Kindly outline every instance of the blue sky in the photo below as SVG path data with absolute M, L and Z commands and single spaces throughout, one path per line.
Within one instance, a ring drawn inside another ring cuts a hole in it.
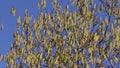
M 24 17 L 24 13 L 25 9 L 28 9 L 29 14 L 32 14 L 34 20 L 35 19 L 39 16 L 36 14 L 38 14 L 40 10 L 38 9 L 37 5 L 39 1 L 40 0 L 0 0 L 0 25 L 3 24 L 4 26 L 4 30 L 0 31 L 0 54 L 4 55 L 5 54 L 9 51 L 10 45 L 11 43 L 12 45 L 13 39 L 13 35 L 14 31 L 18 30 L 16 29 L 17 19 L 17 18 L 10 13 L 11 8 L 14 7 L 16 9 L 17 13 L 18 16 L 19 14 L 22 18 Z M 52 4 L 50 4 L 50 1 L 52 0 L 47 0 L 47 11 L 51 11 L 52 9 Z M 6 66 L 5 61 L 1 61 L 3 62 L 0 62 L 0 68 L 6 68 Z M 64 3 L 63 8 L 67 2 L 65 1 L 64 0 L 63 5 Z
M 4 26 L 4 30 L 2 31 L 0 31 L 0 54 L 6 54 L 9 50 L 10 45 L 13 41 L 13 32 L 17 30 L 16 29 L 17 18 L 10 14 L 11 7 L 14 6 L 17 12 L 17 14 L 23 17 L 24 17 L 24 10 L 27 9 L 28 9 L 29 13 L 29 14 L 33 14 L 33 17 L 37 17 L 37 15 L 39 11 L 37 8 L 37 4 L 39 0 L 0 0 L 0 25 L 3 24 Z M 0 68 L 6 68 L 5 61 L 2 61 L 0 64 Z

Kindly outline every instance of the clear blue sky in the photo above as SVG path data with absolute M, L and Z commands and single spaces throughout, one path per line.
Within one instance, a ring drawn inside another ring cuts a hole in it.
M 5 28 L 4 29 L 3 31 L 0 31 L 0 54 L 4 54 L 3 55 L 7 53 L 9 50 L 10 45 L 13 41 L 13 32 L 17 30 L 16 29 L 17 18 L 10 14 L 11 7 L 14 6 L 16 10 L 18 15 L 19 15 L 23 18 L 24 17 L 24 13 L 25 9 L 28 9 L 29 14 L 32 14 L 33 16 L 33 18 L 37 18 L 37 14 L 39 13 L 39 9 L 37 8 L 37 4 L 39 0 L 0 0 L 0 25 L 3 24 Z M 52 6 L 50 3 L 51 0 L 47 0 L 47 11 L 53 10 L 52 9 L 51 10 Z M 6 68 L 5 60 L 4 62 L 3 60 L 0 64 L 0 68 Z M 61 2 L 63 3 L 63 8 L 67 2 L 66 1 L 68 0 L 61 0 L 65 2 Z M 95 0 L 93 1 L 97 1 L 99 0 Z M 72 8 L 73 10 L 75 9 L 73 8 Z M 106 63 L 107 65 L 107 62 Z

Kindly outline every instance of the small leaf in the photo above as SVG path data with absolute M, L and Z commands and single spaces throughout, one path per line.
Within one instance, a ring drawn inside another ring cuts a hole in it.
M 15 16 L 16 15 L 16 11 L 14 7 L 12 7 L 11 10 L 11 14 Z

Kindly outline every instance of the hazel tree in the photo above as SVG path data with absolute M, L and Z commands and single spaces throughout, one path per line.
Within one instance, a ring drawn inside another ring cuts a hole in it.
M 40 0 L 37 5 L 39 6 L 36 6 L 40 11 L 38 15 L 38 19 L 34 19 L 29 13 L 29 10 L 26 9 L 24 18 L 23 18 L 18 14 L 16 12 L 15 8 L 11 8 L 11 14 L 18 18 L 16 28 L 18 29 L 13 33 L 14 41 L 11 45 L 8 53 L 0 56 L 0 60 L 2 61 L 6 61 L 6 67 L 9 68 L 87 68 L 94 67 L 92 68 L 110 67 L 119 66 L 120 62 L 120 1 L 118 0 L 98 0 L 98 2 L 95 2 L 95 0 L 68 0 L 65 9 L 62 7 L 64 0 L 51 0 L 52 8 L 51 13 L 46 10 L 48 6 L 46 5 L 47 1 L 45 0 Z M 71 6 L 72 6 L 77 9 L 76 10 L 70 11 L 72 9 Z M 105 61 L 107 61 L 110 63 L 107 65 L 105 65 Z M 45 9 L 45 12 L 41 11 Z M 101 15 L 103 14 L 104 16 Z

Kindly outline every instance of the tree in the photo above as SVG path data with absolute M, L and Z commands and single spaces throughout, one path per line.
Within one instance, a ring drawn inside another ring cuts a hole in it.
M 11 45 L 10 50 L 6 55 L 0 57 L 0 59 L 6 61 L 7 65 L 6 64 L 7 68 L 22 68 L 26 67 L 31 68 L 44 68 L 42 67 L 51 68 L 57 67 L 60 68 L 64 67 L 67 68 L 76 68 L 103 67 L 113 67 L 118 64 L 120 64 L 120 12 L 119 5 L 120 1 L 118 0 L 98 0 L 99 4 L 93 0 L 68 0 L 68 2 L 65 9 L 62 8 L 62 0 L 59 2 L 56 0 L 52 0 L 53 9 L 52 12 L 44 12 L 40 11 L 38 15 L 38 20 L 36 19 L 35 18 L 31 26 L 30 24 L 32 17 L 29 13 L 28 10 L 25 10 L 25 17 L 22 19 L 18 14 L 17 16 L 15 8 L 13 9 L 12 7 L 12 10 L 14 10 L 14 12 L 11 11 L 12 14 L 18 18 L 17 25 L 17 27 L 18 31 L 14 32 L 13 37 L 14 37 L 14 41 Z M 46 0 L 40 0 L 40 2 L 38 2 L 38 8 L 41 10 L 46 10 Z M 104 66 L 104 61 L 106 61 L 107 60 L 110 64 L 106 66 Z M 77 9 L 73 11 L 70 11 L 71 7 L 69 6 L 75 6 L 73 7 Z M 99 15 L 104 14 L 105 18 Z M 110 18 L 113 17 L 114 19 Z

